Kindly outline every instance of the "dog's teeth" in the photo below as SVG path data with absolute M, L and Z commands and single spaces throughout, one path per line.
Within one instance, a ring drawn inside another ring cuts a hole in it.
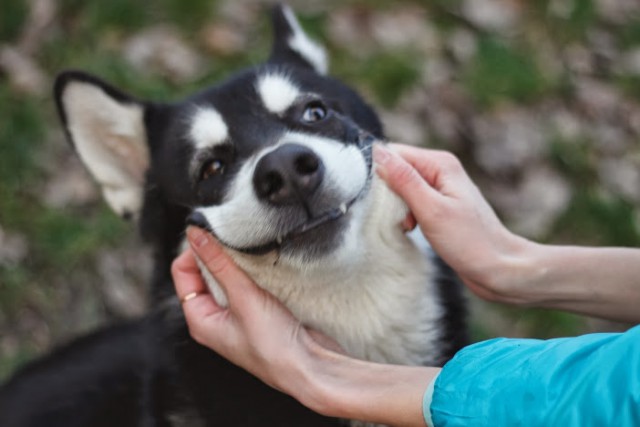
M 278 236 L 276 239 L 277 244 L 280 244 L 278 245 L 282 244 L 283 238 L 282 240 L 282 236 Z
M 346 203 L 342 203 L 339 208 L 341 213 L 344 214 L 346 214 L 348 209 Z

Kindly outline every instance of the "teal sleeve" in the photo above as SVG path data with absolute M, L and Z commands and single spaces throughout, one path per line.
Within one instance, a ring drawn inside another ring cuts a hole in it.
M 431 401 L 430 412 L 434 427 L 472 426 L 477 427 L 487 426 L 568 427 L 610 426 L 623 427 L 640 426 L 640 325 L 624 333 L 591 334 L 573 338 L 562 338 L 543 341 L 530 339 L 496 339 L 479 343 L 462 349 L 442 370 L 435 382 Z

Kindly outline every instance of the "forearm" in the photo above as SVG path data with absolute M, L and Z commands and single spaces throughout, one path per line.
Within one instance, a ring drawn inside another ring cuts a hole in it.
M 498 279 L 505 282 L 501 287 L 510 289 L 504 296 L 504 302 L 514 302 L 521 305 L 561 309 L 620 321 L 640 322 L 640 250 L 625 248 L 595 248 L 545 245 L 530 243 L 525 244 L 519 254 L 506 261 L 505 274 Z
M 312 362 L 308 366 L 309 386 L 302 396 L 297 396 L 302 403 L 317 411 L 326 415 L 342 418 L 359 420 L 397 426 L 425 426 L 422 410 L 422 400 L 424 392 L 431 381 L 439 372 L 441 368 L 432 368 L 377 364 L 350 358 L 321 349 L 313 350 Z

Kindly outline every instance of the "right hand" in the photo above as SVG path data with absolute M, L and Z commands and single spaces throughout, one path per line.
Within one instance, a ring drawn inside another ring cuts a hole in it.
M 395 144 L 386 147 L 377 144 L 373 149 L 378 173 L 387 183 L 408 205 L 423 233 L 439 256 L 454 269 L 469 288 L 479 296 L 487 300 L 514 303 L 521 302 L 508 285 L 512 282 L 508 277 L 510 263 L 517 262 L 517 255 L 529 242 L 506 229 L 474 183 L 470 179 L 458 159 L 452 154 L 444 151 L 424 149 L 405 145 Z

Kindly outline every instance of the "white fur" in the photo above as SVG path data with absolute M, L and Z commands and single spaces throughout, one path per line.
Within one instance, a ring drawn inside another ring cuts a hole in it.
M 328 62 L 326 52 L 322 46 L 310 39 L 302 29 L 295 15 L 289 7 L 283 7 L 284 14 L 293 32 L 293 33 L 287 41 L 290 48 L 302 56 L 306 61 L 310 63 L 319 74 L 326 74 L 328 70 Z
M 403 232 L 400 225 L 407 212 L 405 204 L 374 174 L 368 196 L 352 205 L 350 224 L 340 245 L 329 255 L 313 261 L 278 258 L 278 254 L 272 253 L 262 256 L 252 256 L 230 251 L 237 263 L 254 278 L 259 285 L 271 292 L 287 305 L 302 322 L 326 333 L 336 339 L 348 353 L 356 357 L 381 362 L 414 365 L 424 364 L 440 353 L 435 346 L 440 334 L 436 326 L 442 313 L 436 301 L 432 264 L 419 246 Z M 333 185 L 342 185 L 342 191 L 355 195 L 367 177 L 361 153 L 351 153 L 349 147 L 314 136 L 289 133 L 282 138 L 281 143 L 295 142 L 311 147 L 322 157 Z M 210 221 L 221 221 L 228 215 L 245 217 L 247 221 L 225 230 L 227 238 L 239 239 L 230 233 L 247 236 L 245 240 L 255 234 L 268 235 L 270 215 L 268 208 L 259 206 L 259 202 L 251 199 L 245 186 L 256 161 L 253 159 L 240 174 L 228 201 L 220 207 L 201 209 Z M 222 292 L 211 276 L 205 276 L 216 299 Z M 240 191 L 245 196 L 234 195 L 233 191 Z M 212 223 L 213 228 L 219 234 L 219 229 Z M 222 297 L 220 303 L 226 303 L 226 298 Z
M 256 89 L 266 109 L 271 113 L 280 115 L 286 111 L 291 106 L 292 106 L 301 93 L 300 89 L 284 74 L 276 73 L 266 73 L 259 77 L 256 84 Z
M 198 107 L 193 115 L 189 135 L 196 148 L 201 149 L 210 148 L 225 142 L 228 138 L 228 128 L 219 112 L 210 107 Z
M 368 174 L 368 170 L 361 151 L 354 145 L 345 146 L 343 142 L 338 142 L 325 138 L 305 133 L 295 132 L 288 132 L 283 137 L 279 145 L 290 143 L 305 146 L 314 151 L 322 161 L 325 167 L 325 184 L 336 189 L 346 197 L 355 197 L 359 191 L 363 188 L 366 182 Z
M 218 237 L 223 241 L 235 247 L 243 247 L 256 246 L 270 242 L 277 238 L 277 231 L 272 225 L 277 222 L 278 210 L 270 205 L 259 200 L 254 191 L 252 182 L 255 166 L 261 158 L 284 144 L 293 143 L 305 146 L 313 150 L 325 164 L 325 178 L 319 191 L 330 191 L 346 203 L 354 199 L 366 184 L 368 172 L 363 157 L 358 148 L 342 144 L 326 138 L 300 133 L 287 133 L 277 144 L 261 151 L 243 165 L 222 204 L 198 209 L 206 218 Z M 347 240 L 353 233 L 348 232 L 344 235 Z
M 117 102 L 98 87 L 91 84 L 80 82 L 71 82 L 66 87 L 62 97 L 68 121 L 68 129 L 71 134 L 77 151 L 86 166 L 101 186 L 105 199 L 114 211 L 121 215 L 130 214 L 137 218 L 142 207 L 144 180 L 144 175 L 149 165 L 149 155 L 143 121 L 143 107 L 137 104 L 125 104 Z
M 276 255 L 250 256 L 234 252 L 230 253 L 239 265 L 252 276 L 257 283 L 283 301 L 303 323 L 326 333 L 338 341 L 347 352 L 356 357 L 374 361 L 411 365 L 420 365 L 432 360 L 440 351 L 435 346 L 440 335 L 436 326 L 442 313 L 436 301 L 432 266 L 427 257 L 401 229 L 400 224 L 406 213 L 405 205 L 375 177 L 370 199 L 364 202 L 358 215 L 354 217 L 352 226 L 360 233 L 353 249 L 337 248 L 335 256 L 324 258 L 314 265 L 303 266 L 274 263 Z M 220 288 L 208 275 L 206 279 L 214 295 L 220 295 Z

